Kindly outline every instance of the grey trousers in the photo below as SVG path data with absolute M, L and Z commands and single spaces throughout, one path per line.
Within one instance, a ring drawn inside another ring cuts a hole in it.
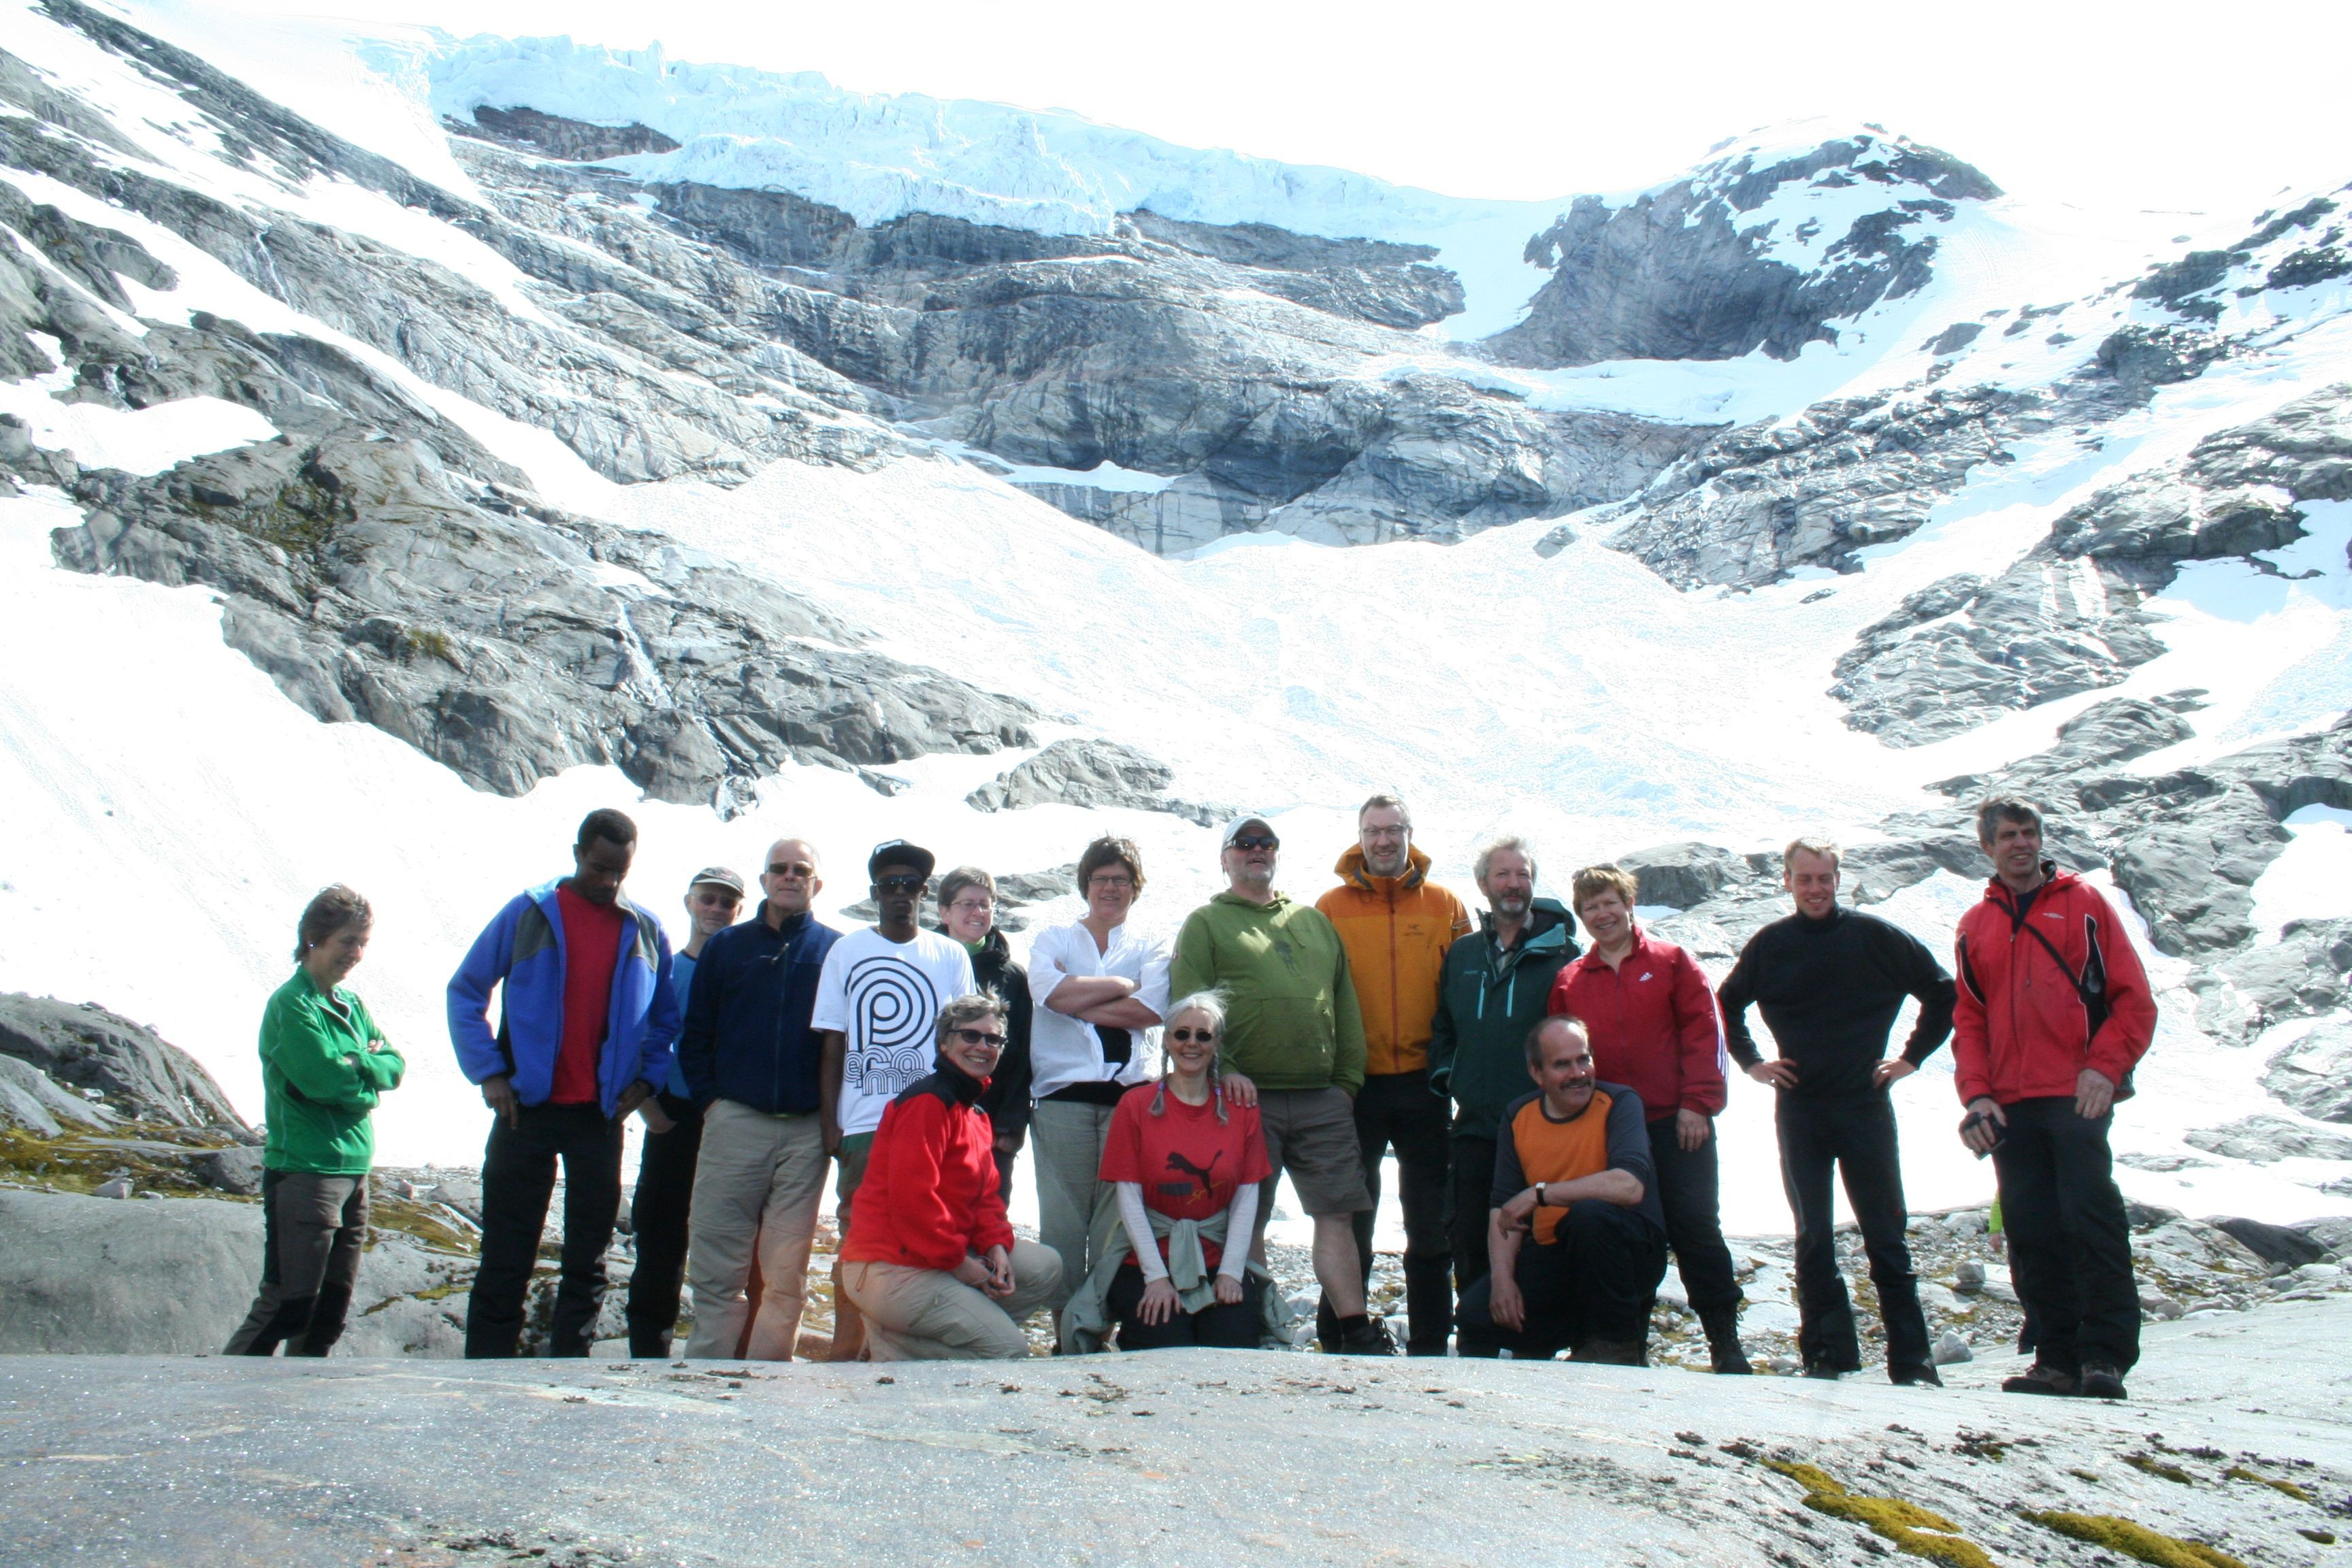
M 804 1303 L 805 1279 L 828 1162 L 819 1116 L 772 1115 L 722 1098 L 705 1112 L 691 1201 L 688 1279 L 693 1293 L 694 1328 L 684 1353 L 688 1358 L 733 1358 L 748 1314 L 753 1314 L 748 1358 L 789 1362 L 794 1353 Z M 756 1305 L 747 1300 L 746 1288 L 756 1247 L 763 1290 Z
M 930 1359 L 1020 1359 L 1030 1352 L 1020 1321 L 1058 1291 L 1066 1300 L 1062 1262 L 1050 1247 L 1018 1239 L 1009 1252 L 1014 1279 L 1012 1295 L 999 1301 L 946 1271 L 871 1261 L 849 1261 L 843 1266 L 844 1287 L 866 1319 L 866 1343 L 873 1362 Z
M 228 1342 L 226 1354 L 269 1356 L 286 1342 L 289 1354 L 324 1356 L 343 1331 L 369 1220 L 367 1176 L 271 1171 L 265 1173 L 262 1195 L 265 1226 L 263 1280 L 247 1317 Z
M 1063 1260 L 1061 1282 L 1045 1302 L 1058 1313 L 1082 1280 L 1087 1279 L 1120 1230 L 1115 1188 L 1097 1174 L 1115 1108 L 1047 1099 L 1034 1104 L 1031 1126 L 1039 1204 L 1041 1241 Z

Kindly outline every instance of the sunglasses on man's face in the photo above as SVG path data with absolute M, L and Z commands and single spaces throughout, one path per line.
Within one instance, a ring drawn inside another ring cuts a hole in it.
M 1167 1038 L 1174 1042 L 1188 1044 L 1197 1042 L 1206 1044 L 1214 1044 L 1218 1037 L 1213 1029 L 1198 1029 L 1178 1026 L 1166 1030 Z
M 919 893 L 925 888 L 927 879 L 918 876 L 895 876 L 877 879 L 874 885 L 879 891 L 895 894 Z
M 1259 835 L 1244 834 L 1234 837 L 1232 847 L 1244 850 L 1274 849 L 1278 847 L 1279 839 L 1272 835 Z
M 970 1027 L 957 1027 L 952 1031 L 961 1042 L 967 1045 L 985 1045 L 992 1048 L 1001 1049 L 1006 1044 L 1006 1037 L 1003 1034 Z
M 803 862 L 772 862 L 766 868 L 768 875 L 780 879 L 807 879 L 814 875 L 815 868 L 813 864 Z

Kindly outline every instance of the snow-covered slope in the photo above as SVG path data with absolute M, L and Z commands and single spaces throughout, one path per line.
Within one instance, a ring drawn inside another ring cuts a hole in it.
M 1236 342 L 1336 343 L 1373 369 L 1344 388 L 1431 374 L 1573 407 L 1763 421 L 1671 517 L 1664 490 L 1633 498 L 1673 549 L 1725 536 L 1712 500 L 1807 441 L 1851 475 L 1878 462 L 1860 396 L 1949 474 L 1906 483 L 1907 526 L 1702 585 L 1624 544 L 1627 511 L 1502 521 L 1460 542 L 1331 551 L 1277 531 L 1234 533 L 1186 560 L 1158 558 L 950 455 L 900 405 L 751 324 L 791 293 L 715 243 L 677 240 L 618 186 L 471 143 L 432 150 L 401 102 L 457 115 L 482 103 L 656 129 L 682 143 L 629 177 L 761 184 L 772 168 L 866 225 L 927 214 L 1083 237 L 1139 205 L 1185 220 L 1439 245 L 1446 225 L 1492 221 L 1522 248 L 1565 208 L 1510 212 L 1007 110 L 853 98 L 817 82 L 525 42 L 376 39 L 355 58 L 398 68 L 325 137 L 184 79 L 102 42 L 58 6 L 0 10 L 0 46 L 28 67 L 0 105 L 14 312 L 33 322 L 0 409 L 20 420 L 0 447 L 21 492 L 0 506 L 0 802 L 19 847 L 0 869 L 0 985 L 97 1001 L 159 1026 L 258 1110 L 250 1035 L 307 892 L 332 879 L 362 886 L 381 911 L 362 987 L 416 1066 L 378 1120 L 388 1160 L 472 1160 L 481 1118 L 441 1042 L 440 986 L 462 945 L 513 889 L 557 873 L 580 814 L 620 803 L 646 830 L 634 891 L 667 914 L 698 866 L 753 863 L 770 837 L 805 832 L 831 857 L 824 910 L 852 903 L 865 847 L 900 835 L 1004 873 L 1050 870 L 1107 828 L 1139 838 L 1153 875 L 1139 920 L 1166 932 L 1214 885 L 1213 835 L 1179 815 L 1129 805 L 975 810 L 966 795 L 1055 739 L 1125 743 L 1168 764 L 1171 797 L 1276 813 L 1294 894 L 1319 890 L 1364 793 L 1402 790 L 1443 877 L 1465 892 L 1475 843 L 1507 826 L 1536 837 L 1552 888 L 1574 867 L 1684 838 L 1759 853 L 1802 829 L 1881 845 L 1949 839 L 1945 780 L 2025 763 L 2100 703 L 2205 690 L 2162 747 L 2073 760 L 2064 777 L 2215 778 L 2249 745 L 2314 736 L 2352 705 L 2352 590 L 2344 500 L 2294 494 L 2297 537 L 2179 560 L 2133 590 L 2150 656 L 2093 684 L 1901 749 L 1854 725 L 1832 689 L 1857 641 L 1957 574 L 1998 578 L 2116 486 L 2165 479 L 2214 495 L 2202 445 L 2352 374 L 2339 277 L 2259 289 L 2291 255 L 2327 248 L 2326 213 L 2247 247 L 2205 289 L 2136 296 L 2146 237 L 2132 223 L 2037 228 L 1991 197 L 1956 196 L 1925 284 L 1878 301 L 1795 356 L 1508 368 L 1255 293 L 1226 321 Z M 262 525 L 190 489 L 273 429 L 295 450 L 410 450 L 400 498 L 438 527 L 505 528 L 562 595 L 562 638 L 464 617 L 513 589 L 440 590 L 350 555 L 275 613 L 324 653 L 302 668 L 449 680 L 430 631 L 480 694 L 535 690 L 555 664 L 641 717 L 725 725 L 688 673 L 702 584 L 628 563 L 614 539 L 695 557 L 804 601 L 815 620 L 761 623 L 762 658 L 887 659 L 1024 706 L 1028 738 L 713 763 L 690 792 L 635 737 L 479 790 L 425 729 L 316 719 L 253 628 L 265 604 L 222 552 Z M 2185 1207 L 2289 1218 L 2352 1208 L 2343 1159 L 2216 1152 L 2184 1136 L 2258 1115 L 2344 1138 L 2264 1089 L 2273 1056 L 2342 1025 L 2342 1004 L 2235 1034 L 2216 1021 L 2214 975 L 2298 919 L 2342 917 L 2340 802 L 2312 799 L 2235 828 L 2264 852 L 2244 943 L 2153 954 L 2168 1021 L 2118 1134 L 2135 1193 Z M 1954 1143 L 1943 1068 L 1902 1088 L 1915 1205 L 1977 1200 L 1990 1177 Z M 1947 396 L 2049 398 L 2073 377 L 2105 401 L 1972 447 L 1910 410 Z M 2129 326 L 2210 334 L 2184 374 L 2126 389 L 2098 347 Z M 1941 868 L 1890 889 L 1880 908 L 1944 949 L 1974 868 Z M 51 543 L 107 509 L 187 547 L 174 566 Z M 1770 1169 L 1768 1097 L 1737 1082 L 1722 1135 L 1733 1169 Z M 1767 195 L 1775 247 L 1859 188 L 1832 184 Z M 1729 1183 L 1727 1220 L 1750 1231 L 1787 1223 L 1773 1183 Z M 1066 296 L 1131 259 L 1059 256 L 1021 264 Z M 1226 373 L 1174 356 L 1150 369 L 1184 395 Z M 248 45 L 254 89 L 302 55 Z M 1439 422 L 1412 444 L 1440 466 L 1463 447 Z M 2119 822 L 2088 851 L 2126 859 L 2137 827 Z M 339 593 L 419 634 L 382 637 Z M 1255 365 L 1224 380 L 1250 398 L 1276 378 Z M 2137 809 L 2146 827 L 2180 816 L 2170 795 Z M 1520 272 L 1505 325 L 1544 277 Z M 1805 407 L 1839 392 L 1842 425 Z M 1987 330 L 1932 351 L 1961 320 Z

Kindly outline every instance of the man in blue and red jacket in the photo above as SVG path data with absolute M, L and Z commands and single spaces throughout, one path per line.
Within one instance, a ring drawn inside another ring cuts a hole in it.
M 1958 989 L 1952 1039 L 1958 1092 L 1969 1110 L 1961 1136 L 1969 1148 L 1994 1159 L 2016 1289 L 2036 1314 L 2040 1331 L 2034 1366 L 2002 1384 L 2008 1392 L 2124 1398 L 2123 1377 L 2137 1357 L 2139 1314 L 2126 1209 L 2113 1177 L 2108 1137 L 2115 1100 L 2130 1095 L 2129 1074 L 2152 1040 L 2157 1013 L 2143 966 L 2113 907 L 2095 889 L 2042 858 L 2042 822 L 2038 809 L 2023 800 L 1996 797 L 1978 809 L 1978 835 L 1996 871 L 1982 898 L 1959 921 L 1955 951 Z
M 573 874 L 511 899 L 477 940 L 446 987 L 449 1034 L 462 1069 L 494 1113 L 482 1171 L 482 1253 L 467 1314 L 467 1357 L 512 1357 L 519 1348 L 524 1303 L 560 1157 L 563 1164 L 566 1197 L 561 1280 L 552 1325 L 551 1354 L 586 1356 L 606 1286 L 604 1260 L 619 1206 L 624 1121 L 666 1080 L 680 1023 L 667 938 L 658 919 L 621 896 L 638 837 L 634 823 L 618 810 L 590 812 L 578 831 Z M 501 1022 L 494 1035 L 487 1019 L 490 993 L 502 986 Z

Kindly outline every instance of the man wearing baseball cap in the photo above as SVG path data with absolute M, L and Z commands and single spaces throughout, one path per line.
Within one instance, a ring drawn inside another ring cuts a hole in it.
M 971 958 L 961 942 L 918 924 L 925 892 L 937 861 L 931 851 L 900 839 L 876 846 L 868 859 L 870 890 L 877 910 L 877 924 L 843 936 L 825 955 L 812 1022 L 824 1042 L 821 1088 L 824 1145 L 838 1160 L 837 1218 L 845 1239 L 854 1222 L 853 1204 L 884 1109 L 901 1092 L 934 1071 L 939 1009 L 976 989 Z M 836 1264 L 834 1361 L 854 1360 L 863 1343 L 863 1321 L 843 1289 Z
M 694 1296 L 695 1324 L 687 1356 L 791 1360 L 797 1343 L 806 1275 L 828 1156 L 821 1111 L 822 1041 L 812 1023 L 819 973 L 839 933 L 814 920 L 810 904 L 822 885 L 817 853 L 803 839 L 786 837 L 769 847 L 760 881 L 764 896 L 755 918 L 714 934 L 700 957 L 689 994 L 679 1051 L 684 1073 L 704 1123 L 694 1183 L 688 1279 Z M 761 1286 L 757 1301 L 746 1296 L 756 1248 Z
M 662 1091 L 638 1108 L 647 1130 L 631 1204 L 631 1225 L 636 1255 L 625 1307 L 633 1358 L 664 1359 L 670 1353 L 688 1252 L 691 1194 L 702 1134 L 702 1114 L 694 1103 L 677 1057 L 674 1054 Z M 672 984 L 681 1016 L 688 1004 L 692 978 L 708 940 L 734 923 L 746 889 L 742 878 L 731 868 L 713 865 L 692 877 L 683 900 L 689 923 L 689 941 L 673 954 Z
M 1352 1216 L 1371 1208 L 1351 1104 L 1367 1071 L 1365 1037 L 1346 950 L 1332 922 L 1318 909 L 1291 900 L 1273 888 L 1280 839 L 1265 817 L 1249 814 L 1226 825 L 1220 860 L 1230 886 L 1188 917 L 1174 945 L 1170 988 L 1174 996 L 1216 989 L 1228 998 L 1223 1053 L 1230 1089 L 1256 1093 L 1272 1170 L 1262 1194 L 1254 1253 L 1263 1257 L 1263 1226 L 1281 1175 L 1286 1171 L 1314 1226 L 1313 1267 L 1336 1321 L 1337 1336 L 1323 1344 L 1329 1352 L 1394 1354 L 1384 1330 L 1370 1321 Z

